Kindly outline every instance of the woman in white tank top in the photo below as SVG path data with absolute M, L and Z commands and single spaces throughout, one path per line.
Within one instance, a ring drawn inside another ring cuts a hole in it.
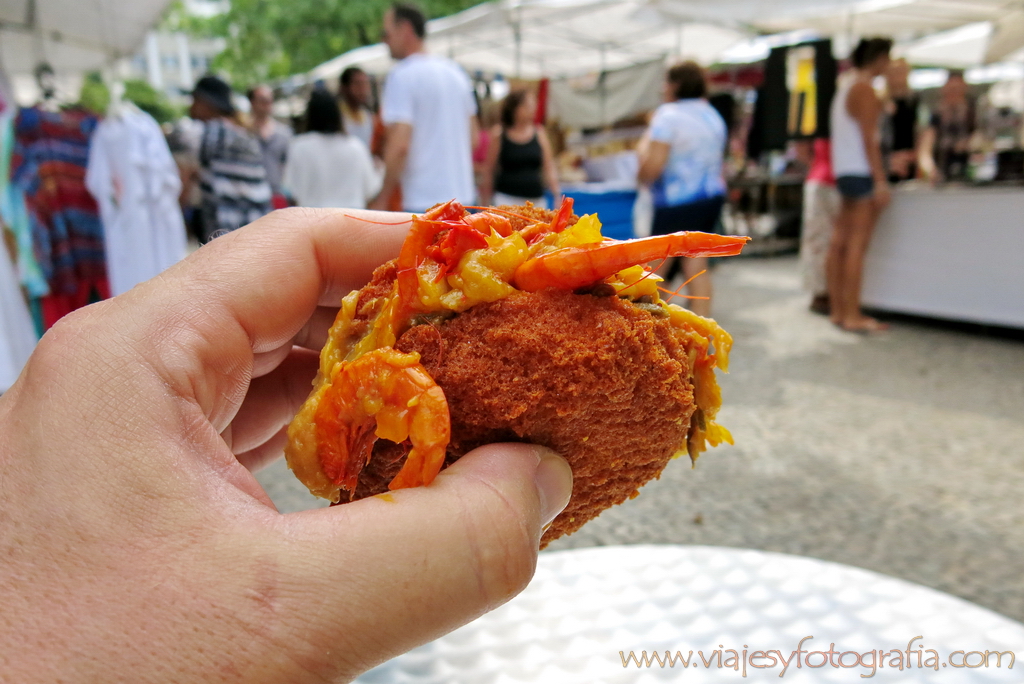
M 864 259 L 870 239 L 880 214 L 889 203 L 890 195 L 882 158 L 879 131 L 879 122 L 883 105 L 873 90 L 872 81 L 884 72 L 888 64 L 892 41 L 885 38 L 862 39 L 851 57 L 855 68 L 840 79 L 831 110 L 831 131 L 832 163 L 837 187 L 842 197 L 842 204 L 836 223 L 826 267 L 832 323 L 851 332 L 867 333 L 885 330 L 886 325 L 862 313 L 860 296 Z

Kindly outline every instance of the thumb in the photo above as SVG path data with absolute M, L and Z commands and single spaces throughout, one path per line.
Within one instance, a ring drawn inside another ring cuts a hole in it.
M 548 449 L 526 444 L 495 444 L 473 450 L 440 474 L 431 486 L 402 490 L 333 508 L 310 511 L 284 518 L 290 530 L 287 555 L 294 599 L 288 605 L 299 619 L 285 621 L 298 631 L 291 642 L 310 648 L 303 670 L 322 673 L 327 678 L 351 676 L 452 630 L 501 605 L 523 590 L 534 574 L 541 531 L 568 503 L 572 489 L 572 471 L 564 460 Z

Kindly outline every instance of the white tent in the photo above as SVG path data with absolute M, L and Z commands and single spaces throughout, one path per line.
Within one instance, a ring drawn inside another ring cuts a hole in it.
M 75 74 L 109 65 L 118 58 L 131 56 L 142 43 L 145 34 L 159 19 L 170 0 L 0 0 L 0 69 L 10 75 L 30 74 L 40 62 L 48 62 L 58 74 Z
M 591 0 L 506 0 L 486 3 L 447 18 L 431 22 L 430 41 L 432 50 L 449 56 L 470 68 L 524 78 L 572 76 L 598 71 L 610 71 L 645 63 L 671 55 L 692 58 L 705 63 L 713 62 L 722 51 L 741 41 L 749 34 L 734 27 L 688 18 L 667 21 L 664 15 L 644 0 L 595 1 Z
M 451 57 L 471 72 L 480 71 L 524 78 L 568 77 L 635 66 L 659 58 L 686 57 L 710 64 L 753 34 L 804 30 L 835 38 L 842 54 L 858 36 L 887 34 L 908 45 L 935 33 L 985 21 L 984 35 L 965 44 L 960 62 L 981 62 L 988 46 L 987 61 L 993 61 L 1024 45 L 1024 10 L 1007 5 L 1007 0 L 715 0 L 492 0 L 454 15 L 428 22 L 428 51 Z M 373 73 L 384 74 L 391 64 L 383 44 L 356 49 L 318 67 L 309 74 L 312 79 L 334 79 L 345 67 L 356 64 Z M 920 46 L 926 53 L 930 43 Z
M 988 22 L 978 22 L 934 34 L 900 47 L 896 54 L 907 59 L 911 64 L 921 66 L 933 66 L 963 69 L 983 63 L 992 31 L 992 24 Z
M 358 66 L 368 73 L 382 76 L 389 71 L 393 63 L 386 45 L 379 43 L 371 45 L 353 49 L 317 66 L 307 73 L 304 78 L 289 77 L 288 83 L 293 86 L 299 86 L 303 83 L 313 83 L 320 80 L 334 82 L 347 67 Z
M 656 59 L 647 63 L 623 68 L 603 74 L 576 78 L 555 79 L 551 81 L 549 93 L 550 97 L 549 115 L 568 126 L 583 128 L 599 127 L 641 112 L 653 110 L 661 101 L 661 84 L 664 77 L 664 60 Z
M 985 61 L 994 62 L 1005 59 L 1020 58 L 1012 54 L 1024 47 L 1024 2 L 1018 8 L 1007 11 L 994 23 L 992 34 L 988 43 Z
M 955 28 L 976 22 L 995 21 L 1004 15 L 1009 4 L 1006 0 L 818 0 L 811 2 L 804 0 L 793 0 L 792 4 L 770 16 L 758 17 L 754 21 L 761 30 L 778 31 L 800 28 L 812 28 L 829 35 L 853 37 L 872 35 L 888 35 L 900 41 L 909 41 L 936 32 Z
M 668 20 L 645 0 L 496 0 L 481 4 L 454 15 L 428 22 L 427 51 L 451 57 L 472 73 L 478 71 L 516 78 L 567 77 L 639 65 L 674 55 L 711 63 L 725 50 L 750 36 L 746 31 L 723 24 L 686 20 Z M 308 74 L 309 80 L 333 80 L 348 66 L 357 65 L 372 73 L 385 74 L 391 65 L 385 45 L 376 45 L 356 49 L 317 67 Z
M 597 126 L 657 105 L 663 62 L 670 57 L 695 59 L 706 64 L 716 61 L 723 52 L 747 39 L 751 34 L 734 27 L 684 19 L 668 19 L 646 0 L 494 0 L 428 23 L 427 51 L 452 58 L 469 72 L 523 79 L 552 78 L 551 101 L 553 113 L 565 123 L 577 126 Z M 311 70 L 306 76 L 306 83 L 322 80 L 332 84 L 346 67 L 357 65 L 371 74 L 384 75 L 393 63 L 385 46 L 380 44 L 352 50 Z M 604 79 L 594 78 L 601 73 L 608 74 Z

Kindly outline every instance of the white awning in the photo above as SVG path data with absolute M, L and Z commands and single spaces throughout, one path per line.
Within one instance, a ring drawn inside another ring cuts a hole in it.
M 117 58 L 132 56 L 142 43 L 146 32 L 156 24 L 170 0 L 0 0 L 0 69 L 12 76 L 31 73 L 40 62 L 48 62 L 58 74 L 77 74 L 108 65 Z
M 695 59 L 706 64 L 714 62 L 724 51 L 749 37 L 750 33 L 735 27 L 699 21 L 668 19 L 644 0 L 497 0 L 481 4 L 454 15 L 428 22 L 427 51 L 452 58 L 471 73 L 481 72 L 525 79 L 568 77 L 603 71 L 612 71 L 670 57 Z M 315 68 L 306 76 L 308 81 L 336 79 L 347 66 L 357 65 L 370 73 L 385 74 L 392 64 L 386 46 L 378 44 L 353 50 Z
M 725 50 L 751 35 L 735 27 L 692 18 L 670 19 L 643 0 L 503 0 L 486 3 L 449 17 L 431 22 L 429 35 L 430 51 L 449 56 L 469 69 L 531 79 L 546 77 L 572 76 L 601 71 L 612 71 L 672 56 L 711 63 Z
M 1005 59 L 1016 59 L 1020 61 L 1021 57 L 1012 54 L 1024 48 L 1024 4 L 1018 8 L 1009 10 L 994 23 L 993 30 L 987 48 L 985 58 L 986 62 L 995 62 Z
M 451 16 L 428 22 L 427 51 L 451 57 L 470 71 L 533 79 L 542 77 L 563 78 L 645 64 L 659 58 L 694 58 L 701 62 L 740 61 L 733 53 L 743 51 L 746 39 L 759 34 L 797 31 L 836 38 L 838 54 L 844 54 L 858 36 L 890 35 L 924 63 L 964 65 L 995 61 L 1024 45 L 1024 9 L 1007 8 L 1007 0 L 693 0 L 492 0 Z M 354 50 L 313 69 L 308 80 L 335 79 L 347 66 L 356 65 L 382 76 L 391 66 L 386 47 L 380 44 Z M 927 38 L 935 33 L 964 28 L 970 36 Z
M 896 54 L 907 59 L 911 64 L 921 66 L 933 66 L 963 69 L 983 63 L 992 31 L 992 24 L 988 22 L 978 22 L 935 34 L 901 47 Z
M 853 37 L 878 35 L 889 36 L 901 42 L 917 39 L 929 34 L 956 28 L 972 23 L 997 20 L 1006 13 L 1008 2 L 1004 0 L 784 0 L 779 3 L 763 3 L 762 9 L 767 15 L 751 17 L 751 21 L 764 31 L 778 31 L 811 28 L 828 35 Z

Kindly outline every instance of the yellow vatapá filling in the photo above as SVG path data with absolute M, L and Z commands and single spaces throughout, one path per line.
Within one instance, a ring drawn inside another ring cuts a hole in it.
M 376 349 L 391 347 L 416 316 L 433 314 L 454 315 L 482 303 L 499 301 L 515 293 L 514 278 L 517 268 L 527 261 L 563 249 L 589 246 L 605 242 L 597 215 L 586 215 L 560 232 L 548 232 L 530 245 L 518 230 L 504 236 L 493 229 L 485 236 L 486 246 L 466 251 L 455 266 L 441 274 L 443 265 L 426 254 L 417 259 L 415 295 L 408 307 L 400 307 L 397 281 L 387 296 L 358 304 L 363 291 L 353 291 L 344 298 L 321 355 L 321 364 L 312 393 L 289 430 L 288 463 L 314 494 L 338 501 L 338 488 L 319 470 L 312 422 L 318 403 L 328 388 L 335 368 L 343 361 L 350 361 Z M 644 306 L 652 315 L 665 316 L 685 338 L 695 406 L 689 435 L 674 457 L 688 454 L 692 460 L 709 447 L 733 440 L 728 430 L 714 422 L 721 404 L 721 393 L 715 375 L 716 367 L 727 373 L 732 337 L 713 321 L 662 299 L 658 286 L 662 279 L 639 264 L 614 273 L 603 281 L 605 290 Z

